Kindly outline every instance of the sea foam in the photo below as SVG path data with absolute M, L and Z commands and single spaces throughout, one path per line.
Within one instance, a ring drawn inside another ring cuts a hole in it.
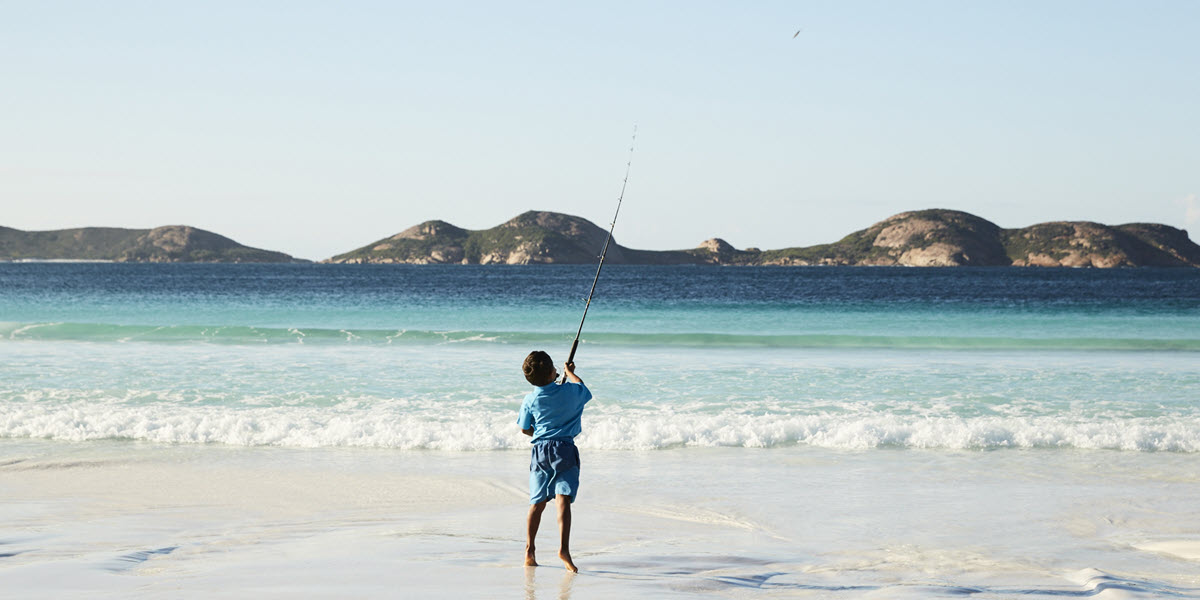
M 987 416 L 969 417 L 889 414 L 746 414 L 730 410 L 718 412 L 683 412 L 676 410 L 634 410 L 598 407 L 585 413 L 583 434 L 576 439 L 582 448 L 610 450 L 642 450 L 695 447 L 771 448 L 804 445 L 826 448 L 856 450 L 876 448 L 949 449 L 1062 448 L 1150 452 L 1200 452 L 1200 417 L 1081 418 L 1067 414 L 1052 416 Z M 79 441 L 109 439 L 175 443 L 215 443 L 250 446 L 395 448 L 409 450 L 485 451 L 525 447 L 529 440 L 516 429 L 515 411 L 479 410 L 466 406 L 437 410 L 412 410 L 412 405 L 348 403 L 333 407 L 230 407 L 162 404 L 134 405 L 116 401 L 79 403 L 11 402 L 0 404 L 0 437 Z

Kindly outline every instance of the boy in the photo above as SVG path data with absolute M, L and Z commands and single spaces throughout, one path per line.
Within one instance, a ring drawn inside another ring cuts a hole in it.
M 579 456 L 573 438 L 581 432 L 581 417 L 584 406 L 593 396 L 574 371 L 575 363 L 569 362 L 564 366 L 568 382 L 557 384 L 558 373 L 550 356 L 545 351 L 534 351 L 527 356 L 523 364 L 524 377 L 537 388 L 525 397 L 519 412 L 518 424 L 524 434 L 532 436 L 532 455 L 530 467 L 530 507 L 527 524 L 526 566 L 538 566 L 535 557 L 535 539 L 546 503 L 552 498 L 556 499 L 561 540 L 559 555 L 569 571 L 579 572 L 569 553 L 569 541 L 571 522 L 571 505 L 578 492 Z

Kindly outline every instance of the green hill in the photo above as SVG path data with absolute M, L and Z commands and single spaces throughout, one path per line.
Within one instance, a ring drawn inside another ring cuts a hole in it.
M 763 251 L 753 248 L 739 250 L 715 237 L 692 249 L 664 251 L 640 250 L 624 247 L 614 242 L 605 261 L 616 264 L 805 265 L 931 266 L 1055 266 L 1084 267 L 1151 266 L 1200 266 L 1200 248 L 1188 238 L 1186 231 L 1159 224 L 1133 224 L 1110 226 L 1088 222 L 1044 223 L 1018 229 L 1004 229 L 987 220 L 962 211 L 931 209 L 901 213 L 828 244 Z M 334 263 L 579 264 L 594 263 L 608 232 L 585 219 L 560 213 L 531 210 L 491 229 L 467 230 L 442 221 L 430 221 L 325 261 Z
M 1001 228 L 987 220 L 961 211 L 932 209 L 900 213 L 863 230 L 852 233 L 835 243 L 802 248 L 789 248 L 763 252 L 753 264 L 802 265 L 953 266 L 998 266 L 1010 264 L 1000 239 Z
M 84 228 L 47 231 L 24 231 L 0 226 L 0 260 L 89 260 L 127 262 L 295 262 L 295 258 L 283 253 L 247 247 L 221 235 L 188 226 L 165 226 L 152 229 Z
M 487 264 L 586 264 L 595 262 L 609 233 L 584 218 L 554 212 L 528 211 L 498 226 L 483 230 L 466 230 L 442 221 L 427 221 L 394 235 L 324 261 L 332 263 Z M 666 252 L 631 250 L 616 243 L 614 239 L 606 258 L 608 263 L 669 264 L 698 264 L 704 261 L 685 252 Z

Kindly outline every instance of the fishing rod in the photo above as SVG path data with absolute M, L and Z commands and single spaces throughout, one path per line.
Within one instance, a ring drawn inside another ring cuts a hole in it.
M 604 245 L 600 256 L 596 274 L 586 301 L 581 321 L 574 340 L 566 363 L 572 363 L 577 349 L 582 331 L 606 256 L 607 251 L 612 239 L 616 221 L 620 211 L 629 176 L 636 139 L 637 128 L 635 123 L 633 130 L 626 169 L 619 196 L 616 210 Z M 566 383 L 567 377 L 564 373 L 562 383 Z

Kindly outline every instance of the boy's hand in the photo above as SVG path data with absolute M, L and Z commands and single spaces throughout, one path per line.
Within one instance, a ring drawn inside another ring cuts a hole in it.
M 574 372 L 575 366 L 575 362 L 567 362 L 564 366 L 566 380 L 575 383 L 582 383 L 582 381 Z

